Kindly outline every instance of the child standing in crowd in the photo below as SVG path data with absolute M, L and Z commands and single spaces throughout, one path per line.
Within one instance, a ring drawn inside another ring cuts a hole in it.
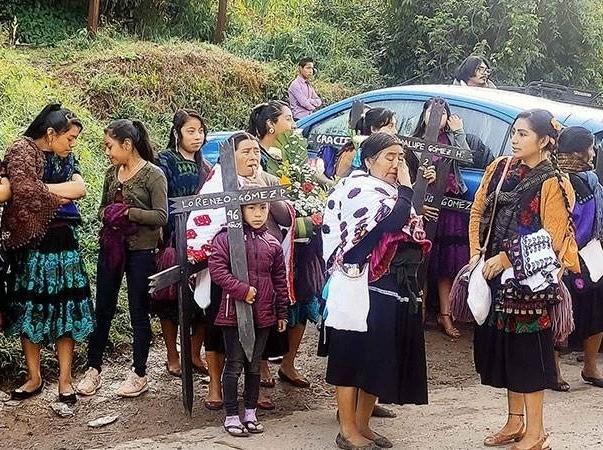
M 90 340 L 88 352 L 88 370 L 76 389 L 83 395 L 94 395 L 101 386 L 101 366 L 112 320 L 115 314 L 120 286 L 125 272 L 128 286 L 128 303 L 133 331 L 133 369 L 116 392 L 121 397 L 136 397 L 147 390 L 146 366 L 151 340 L 149 278 L 155 271 L 155 255 L 159 239 L 161 227 L 167 224 L 167 182 L 162 170 L 153 164 L 154 157 L 147 131 L 141 122 L 121 119 L 112 122 L 105 130 L 105 148 L 112 165 L 106 173 L 99 214 L 103 224 L 100 237 L 100 251 L 97 268 L 97 293 L 96 298 L 97 326 Z
M 278 325 L 278 332 L 286 331 L 289 300 L 284 257 L 279 241 L 269 234 L 266 227 L 269 209 L 268 203 L 243 206 L 243 213 L 245 244 L 248 260 L 249 285 L 234 277 L 231 270 L 228 236 L 225 230 L 219 233 L 212 242 L 212 253 L 209 259 L 209 270 L 212 280 L 223 289 L 219 312 L 214 325 L 222 327 L 225 347 L 225 365 L 223 377 L 224 406 L 226 411 L 225 429 L 230 435 L 243 437 L 264 432 L 264 427 L 257 421 L 256 410 L 260 387 L 260 360 L 265 348 L 271 327 Z M 244 301 L 252 305 L 255 330 L 255 344 L 252 360 L 247 360 L 239 338 L 235 302 Z M 245 384 L 244 397 L 245 409 L 242 419 L 239 415 L 238 396 L 238 380 L 243 369 L 245 369 Z
M 204 121 L 199 112 L 182 108 L 175 113 L 172 124 L 167 149 L 159 153 L 157 165 L 163 170 L 167 180 L 167 198 L 195 195 L 201 189 L 211 169 L 210 165 L 203 157 L 201 149 L 206 140 L 207 129 Z M 162 290 L 153 295 L 152 310 L 160 318 L 162 330 L 167 352 L 166 368 L 169 374 L 177 377 L 181 376 L 180 359 L 177 347 L 178 317 L 177 289 L 173 286 Z M 195 303 L 192 321 L 193 332 L 191 339 L 193 367 L 199 372 L 207 374 L 206 364 L 201 358 L 201 347 L 203 343 L 205 331 L 205 314 Z M 162 244 L 158 256 L 158 272 L 176 264 L 174 231 L 175 225 L 172 214 L 163 230 Z
M 71 370 L 75 342 L 84 342 L 94 328 L 93 309 L 88 278 L 80 251 L 76 230 L 81 221 L 80 213 L 73 201 L 85 197 L 86 187 L 72 150 L 83 127 L 80 121 L 72 112 L 58 104 L 50 104 L 35 118 L 22 137 L 9 148 L 5 161 L 13 197 L 3 213 L 2 233 L 7 233 L 6 246 L 12 253 L 14 279 L 9 287 L 11 303 L 8 308 L 9 334 L 20 337 L 28 369 L 28 379 L 21 387 L 13 391 L 11 397 L 15 400 L 24 400 L 42 392 L 44 385 L 41 375 L 40 360 L 41 347 L 46 344 L 55 345 L 60 370 L 59 379 L 59 401 L 72 404 L 77 400 L 72 387 Z

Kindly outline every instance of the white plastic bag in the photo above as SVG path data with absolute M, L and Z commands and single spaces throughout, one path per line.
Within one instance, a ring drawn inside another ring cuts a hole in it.
M 209 306 L 210 302 L 210 297 L 211 285 L 209 271 L 208 269 L 202 269 L 196 276 L 195 281 L 194 300 L 200 308 L 205 309 Z
M 589 243 L 580 250 L 579 254 L 582 258 L 590 274 L 591 281 L 596 284 L 603 276 L 603 250 L 601 241 L 593 238 Z
M 346 268 L 342 267 L 338 267 L 332 274 L 328 282 L 328 291 L 326 299 L 326 315 L 325 326 L 340 330 L 366 332 L 368 328 L 367 324 L 367 320 L 370 304 L 369 300 L 368 279 L 368 264 L 365 264 L 363 270 L 356 274 L 350 271 L 349 274 L 345 272 Z
M 472 313 L 474 318 L 478 325 L 482 325 L 485 321 L 490 311 L 492 301 L 490 288 L 482 273 L 485 263 L 485 257 L 481 256 L 479 261 L 472 271 L 469 279 L 467 303 Z

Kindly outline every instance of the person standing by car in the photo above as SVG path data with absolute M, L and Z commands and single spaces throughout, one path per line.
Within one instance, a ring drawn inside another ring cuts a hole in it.
M 313 112 L 322 105 L 322 101 L 311 84 L 310 82 L 315 73 L 314 60 L 309 57 L 303 57 L 298 64 L 298 75 L 291 83 L 288 89 L 289 104 L 293 113 L 293 117 L 295 121 L 299 120 Z
M 603 239 L 603 188 L 599 182 L 593 166 L 595 140 L 593 134 L 584 127 L 573 126 L 564 129 L 560 134 L 558 146 L 558 159 L 560 169 L 567 174 L 576 194 L 576 202 L 572 211 L 578 248 L 582 250 L 586 247 L 596 248 Z M 595 269 L 594 279 L 598 278 L 592 257 L 586 259 L 580 256 L 580 274 L 566 274 L 564 281 L 572 296 L 575 330 L 569 338 L 569 346 L 573 349 L 582 349 L 584 353 L 584 363 L 581 375 L 583 381 L 597 387 L 603 387 L 603 373 L 597 366 L 598 353 L 603 337 L 603 280 L 594 281 L 590 270 Z M 559 364 L 557 368 L 558 377 L 557 390 L 566 391 L 571 387 L 562 379 Z
M 574 273 L 581 272 L 572 218 L 575 195 L 570 179 L 561 172 L 558 163 L 558 136 L 561 126 L 549 111 L 537 109 L 519 113 L 511 132 L 513 156 L 499 158 L 487 168 L 471 210 L 469 233 L 472 265 L 482 259 L 482 273 L 491 291 L 492 300 L 489 313 L 482 325 L 476 327 L 474 337 L 474 361 L 482 384 L 507 390 L 508 410 L 506 422 L 502 429 L 484 440 L 484 446 L 504 446 L 518 442 L 511 449 L 550 449 L 543 421 L 544 390 L 557 386 L 554 353 L 551 308 L 560 301 L 559 286 L 555 279 L 555 269 L 566 269 Z
M 469 56 L 462 62 L 456 70 L 453 83 L 454 85 L 480 87 L 491 88 L 497 88 L 489 78 L 492 71 L 488 63 L 485 58 L 478 56 Z
M 469 261 L 469 248 L 467 234 L 469 221 L 465 213 L 448 209 L 441 209 L 438 215 L 437 227 L 429 265 L 430 278 L 437 280 L 437 291 L 439 311 L 437 320 L 446 335 L 454 339 L 461 337 L 458 329 L 454 327 L 452 317 L 450 313 L 450 294 L 452 282 L 459 271 Z M 458 148 L 469 149 L 462 119 L 452 113 L 448 104 L 443 98 L 435 97 L 424 103 L 423 109 L 413 136 L 424 140 L 432 105 L 436 103 L 443 103 L 445 112 L 442 116 L 438 138 L 438 144 L 454 146 Z M 446 197 L 461 198 L 467 192 L 468 188 L 464 182 L 456 162 L 442 158 L 434 157 L 433 161 L 436 167 L 436 171 L 440 176 L 435 183 L 442 183 Z

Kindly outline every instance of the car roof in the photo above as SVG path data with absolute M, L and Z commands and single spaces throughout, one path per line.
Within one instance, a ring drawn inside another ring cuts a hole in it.
M 603 109 L 599 109 L 569 104 L 555 101 L 544 98 L 504 90 L 452 85 L 410 85 L 392 87 L 366 92 L 347 99 L 333 105 L 334 109 L 341 109 L 336 106 L 345 103 L 349 103 L 354 100 L 362 100 L 366 102 L 374 101 L 379 99 L 414 96 L 428 98 L 439 96 L 456 103 L 474 104 L 484 106 L 504 113 L 512 117 L 525 110 L 535 108 L 548 109 L 556 118 L 567 126 L 579 125 L 587 128 L 594 132 L 603 131 Z

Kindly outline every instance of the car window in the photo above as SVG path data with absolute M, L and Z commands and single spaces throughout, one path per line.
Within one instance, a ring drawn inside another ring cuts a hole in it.
M 467 141 L 474 155 L 474 163 L 472 167 L 478 169 L 485 169 L 488 164 L 501 154 L 501 149 L 504 149 L 503 153 L 508 155 L 511 151 L 510 142 L 508 138 L 509 125 L 503 120 L 481 111 L 474 110 L 469 108 L 451 105 L 451 112 L 461 117 L 463 121 L 464 127 L 467 137 Z
M 423 108 L 424 101 L 410 100 L 387 100 L 368 103 L 371 108 L 381 107 L 395 111 L 398 127 L 398 134 L 405 136 L 411 136 L 415 128 Z
M 350 139 L 348 127 L 350 108 L 348 108 L 310 127 L 307 133 L 304 133 L 308 140 L 310 148 L 316 150 L 323 145 L 331 145 L 337 147 L 341 147 Z

